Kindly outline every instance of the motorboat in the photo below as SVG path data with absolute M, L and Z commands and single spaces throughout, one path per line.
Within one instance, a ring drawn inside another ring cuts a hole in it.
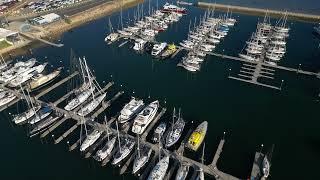
M 133 118 L 133 116 L 137 114 L 137 113 L 141 111 L 141 110 L 144 106 L 144 104 L 143 100 L 135 99 L 137 98 L 132 97 L 129 103 L 126 104 L 120 112 L 120 114 L 118 118 L 119 123 L 125 123 L 129 121 L 129 120 Z
M 132 132 L 136 134 L 142 134 L 144 131 L 154 118 L 158 110 L 159 106 L 159 101 L 155 101 L 151 103 L 140 112 L 135 119 L 132 128 Z
M 167 3 L 166 2 L 161 10 L 161 12 L 167 13 L 172 12 L 184 14 L 188 13 L 187 12 L 187 10 L 185 8 L 176 6 L 176 5 L 171 4 Z
M 208 122 L 206 121 L 204 121 L 195 129 L 189 138 L 188 143 L 187 142 L 186 147 L 196 152 L 202 143 L 206 135 L 208 124 Z
M 135 42 L 133 49 L 137 51 L 141 51 L 144 50 L 144 47 L 147 41 L 146 41 L 142 39 L 136 39 Z
M 109 34 L 107 37 L 106 35 L 105 42 L 113 42 L 117 40 L 119 36 L 119 34 L 117 33 L 113 33 Z
M 29 83 L 31 91 L 34 90 L 38 89 L 48 84 L 53 81 L 59 76 L 61 72 L 61 68 L 58 68 L 58 69 L 51 73 L 46 75 L 41 74 L 40 73 L 37 77 L 33 78 L 31 82 Z
M 168 43 L 163 42 L 163 43 L 156 44 L 154 45 L 152 50 L 151 55 L 156 56 L 160 55 L 161 52 L 166 48 L 167 44 Z

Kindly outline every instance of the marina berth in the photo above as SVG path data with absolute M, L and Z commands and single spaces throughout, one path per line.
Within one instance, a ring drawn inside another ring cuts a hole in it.
M 177 46 L 176 48 L 175 44 L 169 44 L 165 49 L 161 55 L 162 60 L 163 59 L 167 58 L 171 56 L 177 51 Z

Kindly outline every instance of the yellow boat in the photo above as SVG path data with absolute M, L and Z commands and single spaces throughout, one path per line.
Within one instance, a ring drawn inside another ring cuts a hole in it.
M 206 135 L 208 123 L 207 121 L 204 121 L 195 129 L 189 138 L 188 142 L 186 146 L 188 148 L 196 152 L 202 143 Z
M 176 48 L 175 44 L 169 44 L 166 49 L 161 55 L 161 59 L 162 57 L 163 59 L 168 57 L 175 53 L 177 50 L 177 46 Z
M 48 84 L 54 80 L 55 78 L 59 76 L 62 68 L 58 68 L 58 69 L 51 73 L 47 75 L 42 75 L 42 74 L 35 78 L 30 82 L 30 90 L 35 90 L 40 88 Z

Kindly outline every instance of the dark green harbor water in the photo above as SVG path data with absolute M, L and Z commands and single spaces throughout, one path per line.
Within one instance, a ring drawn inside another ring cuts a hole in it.
M 255 151 L 259 151 L 260 143 L 265 145 L 264 152 L 275 143 L 275 148 L 272 160 L 271 175 L 270 179 L 317 179 L 320 158 L 319 103 L 320 81 L 316 78 L 283 71 L 276 71 L 276 78 L 272 84 L 278 86 L 283 78 L 284 82 L 282 92 L 227 79 L 230 69 L 235 76 L 239 71 L 240 63 L 214 57 L 207 57 L 200 72 L 196 74 L 191 74 L 176 66 L 184 53 L 181 53 L 173 59 L 159 61 L 146 54 L 138 54 L 129 48 L 129 44 L 118 49 L 120 42 L 109 46 L 104 43 L 104 38 L 108 30 L 107 26 L 108 16 L 77 28 L 64 34 L 60 40 L 66 45 L 62 48 L 44 47 L 32 50 L 33 55 L 27 54 L 23 58 L 35 57 L 40 61 L 47 61 L 54 67 L 64 66 L 68 69 L 70 53 L 70 48 L 73 48 L 77 56 L 85 56 L 90 66 L 95 72 L 97 79 L 102 85 L 111 80 L 115 81 L 116 85 L 110 89 L 109 98 L 121 89 L 126 92 L 105 114 L 110 117 L 118 112 L 131 95 L 152 100 L 159 99 L 162 105 L 168 107 L 168 112 L 162 120 L 168 120 L 174 106 L 182 108 L 183 117 L 190 122 L 198 123 L 205 120 L 209 122 L 209 127 L 206 139 L 206 163 L 210 162 L 224 131 L 226 131 L 226 143 L 218 165 L 221 170 L 243 179 L 247 178 L 250 174 Z M 14 113 L 21 110 L 21 105 L 16 105 L 6 111 L 1 113 L 0 130 L 1 159 L 0 174 L 1 179 L 25 179 L 42 180 L 67 179 L 71 180 L 106 179 L 136 179 L 128 173 L 122 176 L 118 175 L 119 169 L 109 165 L 102 167 L 92 159 L 84 159 L 78 151 L 68 152 L 67 140 L 74 143 L 79 137 L 79 130 L 58 145 L 54 145 L 50 136 L 41 140 L 37 136 L 31 139 L 27 137 L 27 127 L 16 127 L 10 121 L 9 112 Z M 289 22 L 291 28 L 286 57 L 282 60 L 281 65 L 292 67 L 297 67 L 300 62 L 303 69 L 317 71 L 320 67 L 320 55 L 319 40 L 312 33 L 313 24 L 297 22 Z M 241 51 L 245 42 L 254 30 L 259 17 L 234 14 L 239 22 L 230 32 L 223 42 L 219 44 L 215 51 L 235 56 Z M 158 36 L 156 40 L 177 43 L 186 38 L 190 20 L 203 15 L 204 11 L 196 8 L 190 7 L 189 13 L 177 23 L 170 26 L 168 30 Z M 62 86 L 42 98 L 47 101 L 53 101 L 66 93 L 66 86 Z M 74 124 L 70 122 L 64 124 L 53 133 L 57 137 Z M 117 29 L 119 14 L 113 14 L 111 18 L 113 24 Z M 133 14 L 133 9 L 122 12 L 125 19 Z M 191 158 L 199 159 L 201 153 L 190 154 Z

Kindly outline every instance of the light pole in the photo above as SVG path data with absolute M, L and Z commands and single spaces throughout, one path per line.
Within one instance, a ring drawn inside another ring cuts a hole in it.
M 229 68 L 229 76 L 227 77 L 230 77 L 231 71 L 233 69 Z
M 297 73 L 299 73 L 301 66 L 301 64 L 299 64 L 297 71 Z
M 282 90 L 282 88 L 284 80 L 281 80 L 280 90 Z
M 223 135 L 223 139 L 224 141 L 225 137 L 226 132 L 224 130 Z
M 265 144 L 261 144 L 260 149 L 260 154 L 262 152 L 264 145 Z

